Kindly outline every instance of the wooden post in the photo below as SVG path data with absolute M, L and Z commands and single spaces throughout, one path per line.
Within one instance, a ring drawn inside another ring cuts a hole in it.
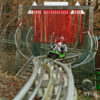
M 89 31 L 93 36 L 93 15 L 94 7 L 90 7 L 89 12 Z
M 22 18 L 23 10 L 23 5 L 20 4 L 19 6 L 18 15 L 18 23 L 22 22 Z M 17 50 L 16 51 L 16 60 L 15 64 L 16 68 L 16 72 L 18 72 L 19 68 L 19 65 L 20 61 L 19 63 L 20 59 L 19 61 L 20 57 L 20 56 Z M 19 29 L 17 37 L 16 36 L 18 44 L 20 44 L 21 40 L 21 29 Z

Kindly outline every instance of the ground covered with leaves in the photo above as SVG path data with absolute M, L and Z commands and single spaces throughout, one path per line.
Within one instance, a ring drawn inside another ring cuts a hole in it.
M 1 45 L 0 50 L 0 70 L 3 72 L 5 72 L 11 75 L 16 75 L 17 71 L 23 66 L 26 60 L 27 59 L 24 59 L 21 55 L 20 58 L 19 62 L 16 62 L 16 49 L 14 45 L 4 44 L 5 43 L 0 43 L 0 47 Z M 20 68 L 17 68 L 18 67 Z
M 12 100 L 12 99 L 18 92 L 22 87 L 24 85 L 25 81 L 19 79 L 13 76 L 9 75 L 8 75 L 5 73 L 0 72 L 0 98 L 7 98 L 7 100 Z
M 0 50 L 0 58 L 1 56 L 0 61 L 0 98 L 7 98 L 4 100 L 8 99 L 6 100 L 12 100 L 14 97 L 22 87 L 25 83 L 26 82 L 22 80 L 15 77 L 14 75 L 16 74 L 15 71 L 16 73 L 15 60 L 15 52 L 14 48 L 10 47 L 8 48 L 9 45 L 2 45 L 0 44 L 1 45 Z

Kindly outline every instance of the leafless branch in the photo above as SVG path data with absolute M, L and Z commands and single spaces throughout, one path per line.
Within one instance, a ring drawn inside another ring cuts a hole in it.
M 0 38 L 1 40 L 4 35 L 5 37 L 5 32 L 8 27 L 18 16 L 15 16 L 5 27 L 0 36 Z

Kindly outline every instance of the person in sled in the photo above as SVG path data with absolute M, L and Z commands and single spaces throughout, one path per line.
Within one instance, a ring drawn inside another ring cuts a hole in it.
M 64 36 L 60 37 L 60 41 L 56 44 L 55 43 L 52 47 L 51 45 L 51 50 L 54 51 L 56 52 L 49 52 L 49 57 L 58 58 L 58 57 L 63 58 L 65 55 L 67 51 L 67 47 L 65 43 L 64 37 L 62 37 Z
M 66 53 L 67 51 L 67 44 L 66 46 L 65 41 L 63 35 L 61 38 L 60 36 L 60 41 L 56 44 L 54 44 L 51 48 L 51 50 L 56 50 L 60 52 L 61 53 Z

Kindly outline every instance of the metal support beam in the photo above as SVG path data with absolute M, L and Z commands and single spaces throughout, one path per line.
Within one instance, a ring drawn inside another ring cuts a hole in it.
M 61 10 L 64 9 L 68 9 L 72 10 L 70 9 L 81 10 L 87 10 L 94 7 L 90 6 L 24 6 L 24 9 L 29 10 L 30 10 L 34 9 L 32 10 L 41 9 L 39 10 L 44 9 L 52 9 L 50 10 L 57 9 Z

